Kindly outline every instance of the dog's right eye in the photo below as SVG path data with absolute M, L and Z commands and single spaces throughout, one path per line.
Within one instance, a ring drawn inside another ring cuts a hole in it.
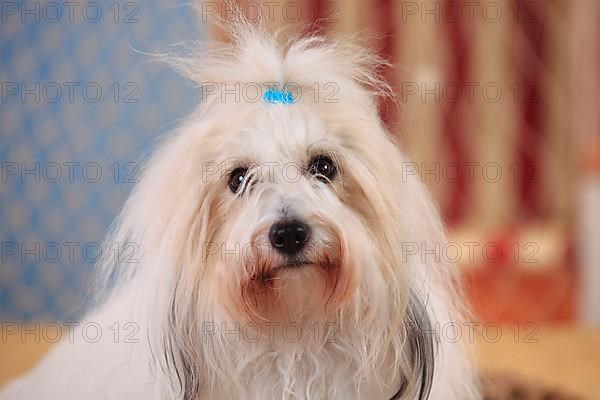
M 229 177 L 229 180 L 228 185 L 232 193 L 236 193 L 243 182 L 245 178 L 248 169 L 243 167 L 239 167 L 232 171 Z
M 334 162 L 329 156 L 323 155 L 314 156 L 309 165 L 309 172 L 322 182 L 327 183 L 332 181 L 336 175 L 337 170 Z

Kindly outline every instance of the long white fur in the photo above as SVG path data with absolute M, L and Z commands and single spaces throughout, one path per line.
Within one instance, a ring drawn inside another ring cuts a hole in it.
M 231 94 L 223 100 L 220 92 L 208 96 L 180 128 L 160 141 L 108 238 L 106 245 L 136 243 L 135 263 L 107 258 L 99 266 L 100 301 L 75 331 L 73 342 L 66 340 L 55 347 L 32 372 L 6 387 L 0 399 L 388 399 L 404 384 L 402 399 L 417 399 L 424 377 L 414 366 L 422 343 L 412 346 L 408 319 L 410 304 L 421 304 L 431 328 L 464 321 L 463 295 L 453 266 L 436 257 L 408 256 L 402 243 L 412 243 L 430 249 L 447 241 L 440 218 L 423 185 L 413 176 L 400 176 L 406 159 L 380 121 L 377 110 L 377 98 L 389 92 L 376 72 L 382 61 L 356 46 L 313 36 L 284 42 L 260 29 L 241 22 L 232 29 L 233 43 L 207 45 L 183 58 L 171 58 L 179 70 L 206 89 L 211 84 L 260 83 L 293 83 L 304 90 L 295 105 L 285 105 L 235 100 Z M 284 210 L 305 218 L 313 228 L 315 248 L 330 242 L 339 247 L 340 284 L 350 293 L 330 292 L 317 265 L 279 275 L 273 322 L 298 324 L 306 333 L 298 342 L 283 340 L 279 325 L 271 338 L 250 342 L 234 328 L 263 323 L 270 318 L 238 298 L 239 287 L 250 278 L 252 266 L 232 255 L 207 254 L 206 243 L 225 245 L 226 250 L 258 240 L 268 252 L 264 233 Z M 429 399 L 466 400 L 478 398 L 473 370 L 468 358 L 468 343 L 451 343 L 425 331 L 434 341 L 435 365 Z M 306 165 L 312 153 L 330 153 L 339 165 L 339 177 L 327 185 L 306 174 L 293 182 L 285 178 L 283 165 Z M 226 169 L 235 163 L 270 164 L 242 195 L 234 195 L 227 189 Z M 115 324 L 135 326 L 137 343 L 125 343 L 108 328 Z M 323 92 L 317 100 L 310 88 L 317 84 L 321 89 L 330 82 L 338 89 L 334 102 L 325 102 Z M 97 344 L 84 339 L 83 326 L 96 322 L 104 332 Z M 226 335 L 208 335 L 206 329 L 212 323 L 231 329 Z M 208 167 L 219 166 L 219 174 L 207 173 Z M 316 337 L 310 327 L 321 328 Z M 334 327 L 330 337 L 324 327 Z

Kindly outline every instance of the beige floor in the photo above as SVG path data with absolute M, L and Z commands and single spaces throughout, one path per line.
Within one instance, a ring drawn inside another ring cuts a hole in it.
M 521 328 L 519 337 L 515 339 L 515 328 L 502 327 L 502 336 L 496 341 L 496 327 L 490 327 L 487 331 L 487 335 L 481 335 L 478 339 L 482 367 L 487 370 L 511 372 L 526 379 L 562 389 L 588 400 L 600 400 L 600 329 L 577 329 L 554 327 L 541 327 L 535 335 L 527 339 L 525 335 L 534 331 Z M 9 380 L 27 371 L 53 344 L 40 340 L 36 342 L 34 335 L 29 335 L 24 342 L 19 334 L 4 335 L 0 331 L 0 385 Z

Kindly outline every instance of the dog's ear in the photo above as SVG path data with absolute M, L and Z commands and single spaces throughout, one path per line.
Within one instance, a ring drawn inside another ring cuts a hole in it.
M 139 315 L 141 329 L 147 329 L 148 342 L 153 359 L 153 366 L 171 379 L 174 392 L 183 395 L 175 398 L 192 399 L 198 391 L 200 374 L 195 368 L 199 365 L 198 346 L 189 339 L 196 334 L 189 331 L 198 317 L 198 282 L 205 271 L 203 254 L 220 222 L 215 216 L 218 211 L 219 197 L 225 185 L 219 185 L 221 176 L 217 173 L 205 178 L 203 169 L 211 158 L 207 150 L 215 147 L 206 144 L 207 138 L 219 128 L 210 120 L 189 123 L 162 140 L 147 161 L 129 198 L 106 241 L 107 251 L 115 244 L 133 244 L 128 253 L 119 254 L 130 259 L 115 260 L 114 252 L 105 251 L 106 256 L 97 267 L 98 279 L 97 297 L 99 302 L 118 291 L 126 291 L 130 295 L 139 297 L 138 301 L 149 305 Z
M 156 303 L 152 318 L 159 318 L 150 325 L 156 329 L 152 334 L 151 346 L 155 364 L 169 380 L 176 399 L 191 400 L 196 398 L 201 388 L 199 377 L 203 375 L 201 369 L 203 364 L 198 341 L 202 336 L 201 327 L 197 324 L 203 305 L 199 288 L 207 271 L 206 247 L 213 239 L 220 222 L 218 216 L 221 192 L 226 188 L 220 181 L 221 177 L 218 172 L 205 177 L 205 165 L 213 163 L 206 149 L 216 147 L 205 144 L 210 136 L 209 130 L 216 129 L 209 121 L 189 127 L 163 149 L 164 153 L 152 161 L 155 171 L 151 171 L 148 180 L 156 178 L 163 182 L 155 188 L 157 211 L 167 214 L 154 216 L 163 219 L 163 224 L 154 228 L 154 247 L 164 249 L 159 256 L 162 262 L 154 268 L 170 268 L 170 278 L 156 283 L 164 287 L 159 292 L 164 294 Z M 158 273 L 154 276 L 168 276 L 163 273 Z M 160 169 L 168 169 L 167 174 Z M 166 191 L 162 188 L 171 188 Z
M 397 400 L 404 399 L 407 394 L 411 398 L 415 398 L 419 400 L 428 400 L 431 391 L 435 370 L 435 359 L 436 343 L 431 321 L 426 309 L 426 305 L 415 293 L 411 294 L 406 316 L 405 335 L 405 352 L 409 366 L 409 370 L 405 372 L 401 386 L 397 392 L 392 396 L 390 400 Z M 411 382 L 415 382 L 415 386 L 411 387 Z

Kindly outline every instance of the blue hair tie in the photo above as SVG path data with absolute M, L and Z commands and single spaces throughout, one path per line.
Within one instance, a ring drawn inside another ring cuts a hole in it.
M 264 101 L 268 103 L 275 104 L 291 104 L 295 102 L 294 95 L 290 92 L 285 92 L 281 90 L 267 90 L 263 96 Z

